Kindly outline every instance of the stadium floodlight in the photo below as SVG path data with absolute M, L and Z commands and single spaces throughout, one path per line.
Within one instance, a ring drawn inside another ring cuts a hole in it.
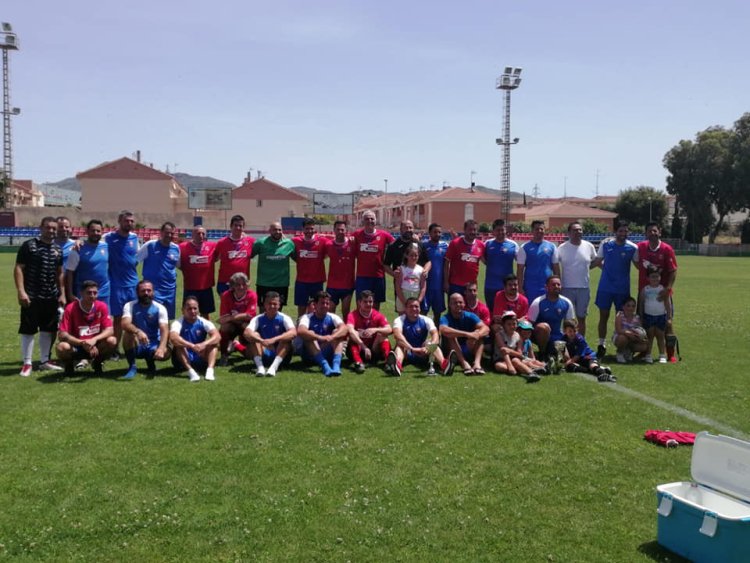
M 0 208 L 6 208 L 9 203 L 9 188 L 12 184 L 13 177 L 12 162 L 11 116 L 20 115 L 20 109 L 16 107 L 11 108 L 10 103 L 9 58 L 9 52 L 18 50 L 18 37 L 13 31 L 10 22 L 0 22 L 0 50 L 2 54 L 2 86 L 3 90 L 2 101 L 3 131 L 3 165 L 1 176 L 3 187 L 0 191 Z
M 501 215 L 507 223 L 510 215 L 510 146 L 518 143 L 520 139 L 516 137 L 511 140 L 510 135 L 510 125 L 511 91 L 519 87 L 521 83 L 521 76 L 522 68 L 506 66 L 503 73 L 496 81 L 496 89 L 504 90 L 505 96 L 504 131 L 503 138 L 496 139 L 496 143 L 503 147 L 501 173 L 501 184 L 502 204 Z

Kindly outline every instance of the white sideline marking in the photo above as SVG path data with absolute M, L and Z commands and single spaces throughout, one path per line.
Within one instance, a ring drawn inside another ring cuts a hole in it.
M 623 386 L 618 383 L 601 383 L 600 385 L 625 394 L 666 410 L 670 412 L 684 417 L 700 424 L 714 428 L 727 435 L 746 440 L 750 440 L 750 435 L 732 427 L 698 414 L 686 409 L 647 395 Z M 592 379 L 591 375 L 580 373 L 573 374 L 590 382 Z M 596 378 L 592 381 L 596 383 Z

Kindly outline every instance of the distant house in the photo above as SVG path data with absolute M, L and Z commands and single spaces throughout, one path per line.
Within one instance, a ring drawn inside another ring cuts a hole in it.
M 107 162 L 75 175 L 81 185 L 81 205 L 83 213 L 89 215 L 116 212 L 124 208 L 173 218 L 175 214 L 187 212 L 187 192 L 172 176 L 130 158 L 124 157 L 114 161 Z
M 8 198 L 7 205 L 10 207 L 26 206 L 35 207 L 42 207 L 46 204 L 44 194 L 40 192 L 37 185 L 30 180 L 13 180 L 9 189 L 6 193 Z
M 566 228 L 570 222 L 590 220 L 607 226 L 608 229 L 614 229 L 614 224 L 617 214 L 609 211 L 565 201 L 554 201 L 546 204 L 542 199 L 540 204 L 528 207 L 513 207 L 510 212 L 510 222 L 519 222 L 530 223 L 535 220 L 542 220 L 547 228 Z
M 312 214 L 312 205 L 308 198 L 265 178 L 261 177 L 255 180 L 248 178 L 232 192 L 232 214 L 239 214 L 245 217 L 246 227 L 265 228 L 273 221 L 280 221 L 282 217 L 302 217 L 308 214 Z

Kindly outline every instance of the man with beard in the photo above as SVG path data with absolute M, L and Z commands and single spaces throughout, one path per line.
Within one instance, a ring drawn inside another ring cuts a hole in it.
M 252 256 L 258 256 L 257 274 L 256 279 L 259 304 L 262 305 L 266 294 L 272 291 L 278 293 L 280 297 L 280 310 L 287 303 L 290 280 L 290 260 L 295 250 L 295 245 L 291 240 L 283 236 L 282 225 L 278 222 L 272 222 L 269 228 L 269 235 L 260 239 L 254 243 L 252 250 Z
M 81 285 L 85 281 L 95 281 L 98 289 L 98 300 L 105 303 L 109 311 L 110 286 L 109 265 L 109 249 L 107 244 L 102 241 L 103 223 L 97 219 L 91 219 L 87 225 L 87 239 L 77 248 L 72 249 L 66 265 L 66 296 L 69 303 L 81 296 Z
M 530 303 L 539 296 L 544 295 L 547 280 L 551 275 L 560 276 L 560 269 L 557 248 L 555 244 L 545 239 L 545 228 L 544 221 L 536 220 L 531 222 L 532 239 L 520 246 L 517 257 L 517 273 L 520 289 Z
M 56 217 L 57 227 L 57 233 L 54 241 L 59 246 L 62 251 L 62 261 L 63 273 L 67 263 L 67 259 L 72 249 L 75 245 L 74 241 L 70 239 L 72 231 L 71 223 L 69 218 L 62 216 Z
M 406 250 L 412 245 L 416 245 L 419 253 L 417 263 L 424 268 L 423 276 L 425 279 L 429 275 L 430 267 L 429 259 L 424 247 L 419 239 L 414 236 L 414 226 L 412 221 L 407 220 L 400 223 L 400 237 L 388 246 L 384 259 L 384 269 L 386 273 L 394 278 L 394 300 L 396 293 L 396 285 L 400 283 L 398 276 L 399 271 L 404 262 L 404 255 Z
M 170 222 L 164 222 L 160 229 L 160 238 L 146 243 L 138 251 L 137 258 L 143 265 L 143 278 L 152 281 L 154 288 L 154 298 L 166 308 L 170 319 L 175 318 L 176 308 L 177 269 L 180 263 L 180 251 L 178 245 L 172 241 L 176 226 Z
M 123 379 L 130 380 L 137 375 L 136 358 L 145 359 L 149 373 L 155 373 L 155 361 L 163 361 L 169 358 L 170 352 L 167 346 L 169 334 L 168 328 L 168 314 L 165 307 L 154 300 L 154 291 L 153 284 L 148 280 L 144 279 L 137 284 L 136 289 L 138 299 L 127 303 L 123 309 L 122 319 L 123 339 L 123 347 L 129 368 Z
M 463 297 L 467 283 L 476 283 L 479 271 L 479 263 L 484 254 L 485 244 L 477 238 L 477 223 L 473 220 L 467 220 L 464 224 L 464 235 L 456 238 L 449 244 L 445 257 L 444 274 L 444 290 L 451 296 L 457 293 Z
M 575 318 L 575 312 L 573 304 L 565 297 L 561 295 L 562 287 L 560 277 L 553 275 L 548 278 L 544 295 L 538 297 L 530 304 L 527 316 L 534 326 L 532 339 L 539 347 L 539 359 L 543 361 L 554 358 L 557 364 L 554 371 L 559 372 L 561 358 L 555 346 L 555 342 L 564 341 L 562 326 L 563 320 L 570 320 Z

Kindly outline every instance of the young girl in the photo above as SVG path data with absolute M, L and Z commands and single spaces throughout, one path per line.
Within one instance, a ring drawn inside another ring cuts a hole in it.
M 419 251 L 416 244 L 411 244 L 405 249 L 403 264 L 399 270 L 398 279 L 396 286 L 397 299 L 396 300 L 396 309 L 398 313 L 403 313 L 405 309 L 404 305 L 407 299 L 411 297 L 417 298 L 421 302 L 423 301 L 426 289 L 426 281 L 423 275 L 424 268 L 417 263 L 419 256 Z
M 539 374 L 544 372 L 544 364 L 535 360 L 527 361 L 523 351 L 524 346 L 520 334 L 516 332 L 517 324 L 515 312 L 509 311 L 502 316 L 499 330 L 495 333 L 494 366 L 496 371 L 510 375 L 518 375 L 526 379 L 527 383 L 532 383 L 540 380 Z
M 640 318 L 636 313 L 636 300 L 629 296 L 624 302 L 622 310 L 617 313 L 615 320 L 615 330 L 613 336 L 613 342 L 617 350 L 617 362 L 623 364 L 632 360 L 634 353 L 642 353 L 646 351 L 647 347 L 646 332 L 642 327 Z
M 648 340 L 644 361 L 649 364 L 654 362 L 651 355 L 654 339 L 656 339 L 659 353 L 659 363 L 667 363 L 665 336 L 665 329 L 670 316 L 670 308 L 666 306 L 667 301 L 664 296 L 664 288 L 661 284 L 661 274 L 659 269 L 649 267 L 647 276 L 649 284 L 642 289 L 639 300 L 643 319 L 643 328 L 647 330 Z

